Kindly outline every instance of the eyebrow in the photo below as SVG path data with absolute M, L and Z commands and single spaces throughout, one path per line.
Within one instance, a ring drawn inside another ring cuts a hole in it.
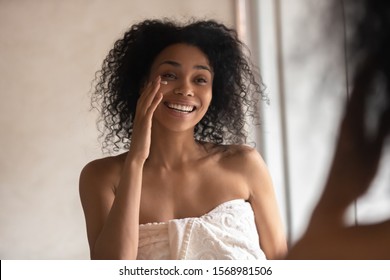
M 171 65 L 175 67 L 179 67 L 183 66 L 179 63 L 175 61 L 170 60 L 166 60 L 159 64 L 161 65 L 166 64 Z M 212 73 L 212 69 L 211 71 L 210 67 L 203 65 L 197 65 L 193 66 L 193 69 L 202 70 L 206 70 L 210 72 L 211 73 Z

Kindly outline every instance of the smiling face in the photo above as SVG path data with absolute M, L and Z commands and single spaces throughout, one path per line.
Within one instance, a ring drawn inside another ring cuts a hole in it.
M 150 79 L 160 76 L 164 84 L 161 85 L 160 90 L 163 94 L 163 98 L 156 110 L 154 114 L 154 120 L 165 127 L 174 131 L 193 130 L 194 126 L 201 120 L 206 113 L 211 101 L 213 76 L 212 70 L 206 55 L 197 47 L 185 44 L 174 44 L 164 49 L 156 58 L 151 68 Z

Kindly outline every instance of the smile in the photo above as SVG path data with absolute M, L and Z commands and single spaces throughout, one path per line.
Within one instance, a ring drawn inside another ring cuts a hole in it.
M 193 112 L 196 108 L 195 106 L 189 105 L 176 104 L 172 103 L 165 102 L 164 104 L 170 109 L 183 113 L 189 113 Z

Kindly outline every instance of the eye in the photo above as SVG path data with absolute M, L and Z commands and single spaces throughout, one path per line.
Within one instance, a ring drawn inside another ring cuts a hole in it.
M 166 73 L 161 75 L 162 80 L 172 80 L 176 79 L 176 75 L 172 73 Z
M 204 85 L 208 83 L 208 80 L 206 78 L 200 77 L 198 78 L 196 78 L 195 81 L 197 84 Z

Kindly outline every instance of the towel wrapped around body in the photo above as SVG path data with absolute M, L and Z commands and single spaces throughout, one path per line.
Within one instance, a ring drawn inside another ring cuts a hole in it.
M 175 219 L 162 223 L 150 223 L 140 225 L 139 232 L 139 243 L 137 259 L 148 260 L 152 259 L 159 260 L 173 260 L 177 259 L 186 260 L 226 260 L 265 259 L 265 256 L 259 245 L 259 238 L 255 223 L 254 214 L 252 209 L 250 203 L 242 199 L 236 199 L 221 204 L 203 216 L 194 218 Z

